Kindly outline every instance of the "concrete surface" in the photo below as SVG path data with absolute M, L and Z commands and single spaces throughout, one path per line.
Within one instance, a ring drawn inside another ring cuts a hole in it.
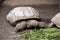
M 60 10 L 60 0 L 58 2 L 59 8 L 59 12 Z
M 59 0 L 8 0 L 4 1 L 4 4 L 15 6 L 16 5 L 36 5 L 47 4 L 57 4 L 57 1 Z

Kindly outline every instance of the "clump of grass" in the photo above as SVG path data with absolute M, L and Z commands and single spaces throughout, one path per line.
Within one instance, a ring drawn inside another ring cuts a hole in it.
M 22 34 L 25 38 L 25 40 L 57 40 L 58 36 L 60 39 L 60 29 L 56 28 L 49 28 L 45 29 L 37 29 L 24 31 L 24 33 Z

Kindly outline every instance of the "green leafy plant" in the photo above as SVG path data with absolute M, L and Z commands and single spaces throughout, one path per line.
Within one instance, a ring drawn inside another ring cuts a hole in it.
M 60 38 L 60 29 L 56 28 L 48 28 L 46 29 L 37 29 L 24 31 L 24 33 L 22 34 L 25 38 L 25 40 L 56 40 Z

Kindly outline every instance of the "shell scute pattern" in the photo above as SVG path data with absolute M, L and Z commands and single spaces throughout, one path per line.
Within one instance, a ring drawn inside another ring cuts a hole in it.
M 8 13 L 7 18 L 7 20 L 11 22 L 9 23 L 14 23 L 19 20 L 21 20 L 33 18 L 37 18 L 38 20 L 39 16 L 39 12 L 38 14 L 37 10 L 33 9 L 35 8 L 29 7 L 17 7 L 13 9 Z

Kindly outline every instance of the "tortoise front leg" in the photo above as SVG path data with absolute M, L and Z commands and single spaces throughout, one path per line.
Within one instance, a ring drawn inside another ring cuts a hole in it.
M 37 27 L 38 25 L 38 21 L 36 20 L 28 20 L 27 23 L 27 28 L 32 27 Z
M 18 23 L 15 28 L 15 32 L 18 32 L 19 30 L 23 30 L 27 25 L 26 21 L 21 21 L 23 22 L 18 22 Z

